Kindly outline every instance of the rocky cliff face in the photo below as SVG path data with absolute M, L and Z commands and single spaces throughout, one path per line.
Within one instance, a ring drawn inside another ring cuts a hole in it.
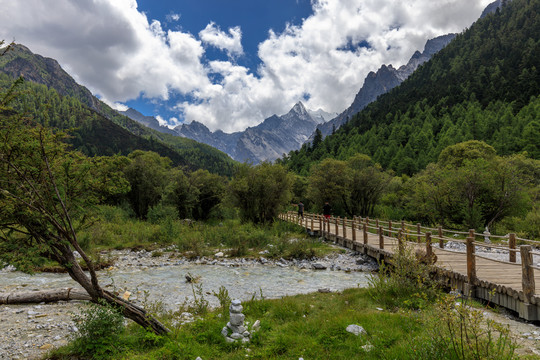
M 345 123 L 354 115 L 362 110 L 370 103 L 376 100 L 377 97 L 389 91 L 400 84 L 410 76 L 418 67 L 426 62 L 436 53 L 446 46 L 456 35 L 454 34 L 448 34 L 427 41 L 423 52 L 416 51 L 407 64 L 397 69 L 390 65 L 382 65 L 380 69 L 376 72 L 370 72 L 367 76 L 362 87 L 356 96 L 350 107 L 333 119 L 316 127 L 321 130 L 323 137 L 331 134 L 334 128 L 337 129 Z M 313 141 L 314 133 L 310 136 L 309 141 Z

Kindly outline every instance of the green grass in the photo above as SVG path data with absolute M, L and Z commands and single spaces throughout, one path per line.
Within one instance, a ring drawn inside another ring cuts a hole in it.
M 367 359 L 396 358 L 404 359 L 403 354 L 409 346 L 409 337 L 422 333 L 422 325 L 417 316 L 412 313 L 380 311 L 376 309 L 379 305 L 373 301 L 365 289 L 350 289 L 341 293 L 300 295 L 277 300 L 258 299 L 244 303 L 244 313 L 251 324 L 258 319 L 262 322 L 260 331 L 254 334 L 251 343 L 245 346 L 226 343 L 220 332 L 227 322 L 227 317 L 218 317 L 222 312 L 218 309 L 193 323 L 173 329 L 170 336 L 157 339 L 136 325 L 129 326 L 119 341 L 110 345 L 116 349 L 110 359 L 194 359 L 198 356 L 204 359 L 295 359 L 301 357 L 308 359 L 344 359 L 363 358 Z M 66 359 L 77 352 L 73 344 L 55 352 L 53 359 Z M 358 324 L 364 327 L 368 334 L 356 336 L 345 331 L 346 327 L 351 324 Z M 367 353 L 362 347 L 370 343 L 375 347 Z M 165 322 L 172 320 L 165 318 Z

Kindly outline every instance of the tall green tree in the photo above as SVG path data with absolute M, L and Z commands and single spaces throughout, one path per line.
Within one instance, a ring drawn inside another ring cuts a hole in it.
M 129 182 L 131 189 L 127 196 L 128 200 L 131 205 L 133 210 L 138 218 L 145 219 L 147 215 L 149 208 L 159 203 L 164 192 L 165 188 L 169 181 L 171 160 L 156 153 L 155 152 L 136 150 L 127 157 L 132 161 L 125 168 L 124 172 Z
M 262 164 L 255 166 L 244 164 L 239 167 L 229 186 L 231 197 L 234 205 L 239 208 L 240 212 L 241 218 L 256 223 L 265 223 L 274 221 L 278 215 L 287 205 L 290 201 L 292 197 L 291 189 L 292 185 L 292 177 L 282 165 L 263 162 Z
M 208 220 L 211 216 L 213 211 L 217 209 L 222 202 L 226 189 L 226 179 L 223 177 L 201 169 L 194 172 L 190 175 L 191 182 L 197 191 L 196 201 L 193 212 L 193 217 L 198 220 Z

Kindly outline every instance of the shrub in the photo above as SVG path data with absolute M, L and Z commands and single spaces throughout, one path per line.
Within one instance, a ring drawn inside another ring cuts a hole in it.
M 75 315 L 74 320 L 77 326 L 78 330 L 73 343 L 74 351 L 79 355 L 94 359 L 105 359 L 109 358 L 118 350 L 117 348 L 120 337 L 124 331 L 124 325 L 123 327 L 124 318 L 119 310 L 104 302 L 100 304 L 91 304 L 87 307 L 83 309 L 79 315 Z
M 431 278 L 430 274 L 431 266 L 419 262 L 414 255 L 412 247 L 404 247 L 402 252 L 396 253 L 392 260 L 391 265 L 381 262 L 378 274 L 374 275 L 370 278 L 368 290 L 370 295 L 377 301 L 389 309 L 400 307 L 412 309 L 420 309 L 426 307 L 437 298 L 440 293 L 437 283 Z
M 169 206 L 159 203 L 158 205 L 151 207 L 148 211 L 147 218 L 150 223 L 157 224 L 164 222 L 166 220 L 178 220 L 178 214 L 177 209 L 173 206 Z
M 484 309 L 473 308 L 466 302 L 459 302 L 452 294 L 441 298 L 427 322 L 429 337 L 414 338 L 410 347 L 411 353 L 415 358 L 428 359 L 487 359 L 498 360 L 515 358 L 516 342 L 511 336 L 509 327 L 497 323 L 484 317 Z

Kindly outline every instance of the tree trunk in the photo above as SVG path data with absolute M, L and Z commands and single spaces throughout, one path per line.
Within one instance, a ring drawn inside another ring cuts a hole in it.
M 55 253 L 56 260 L 66 268 L 70 277 L 82 286 L 88 293 L 92 302 L 99 304 L 101 299 L 105 302 L 118 308 L 124 316 L 132 320 L 146 329 L 150 328 L 158 335 L 162 335 L 167 333 L 171 330 L 168 329 L 156 319 L 152 316 L 147 314 L 145 310 L 117 296 L 112 293 L 102 289 L 95 278 L 93 282 L 84 271 L 77 261 L 70 248 L 64 244 L 54 244 L 59 253 Z M 93 265 L 87 262 L 88 267 Z
M 60 289 L 41 291 L 6 293 L 0 293 L 0 304 L 22 304 L 46 302 L 50 302 L 74 300 L 91 300 L 91 298 L 86 291 L 81 289 L 66 288 Z

